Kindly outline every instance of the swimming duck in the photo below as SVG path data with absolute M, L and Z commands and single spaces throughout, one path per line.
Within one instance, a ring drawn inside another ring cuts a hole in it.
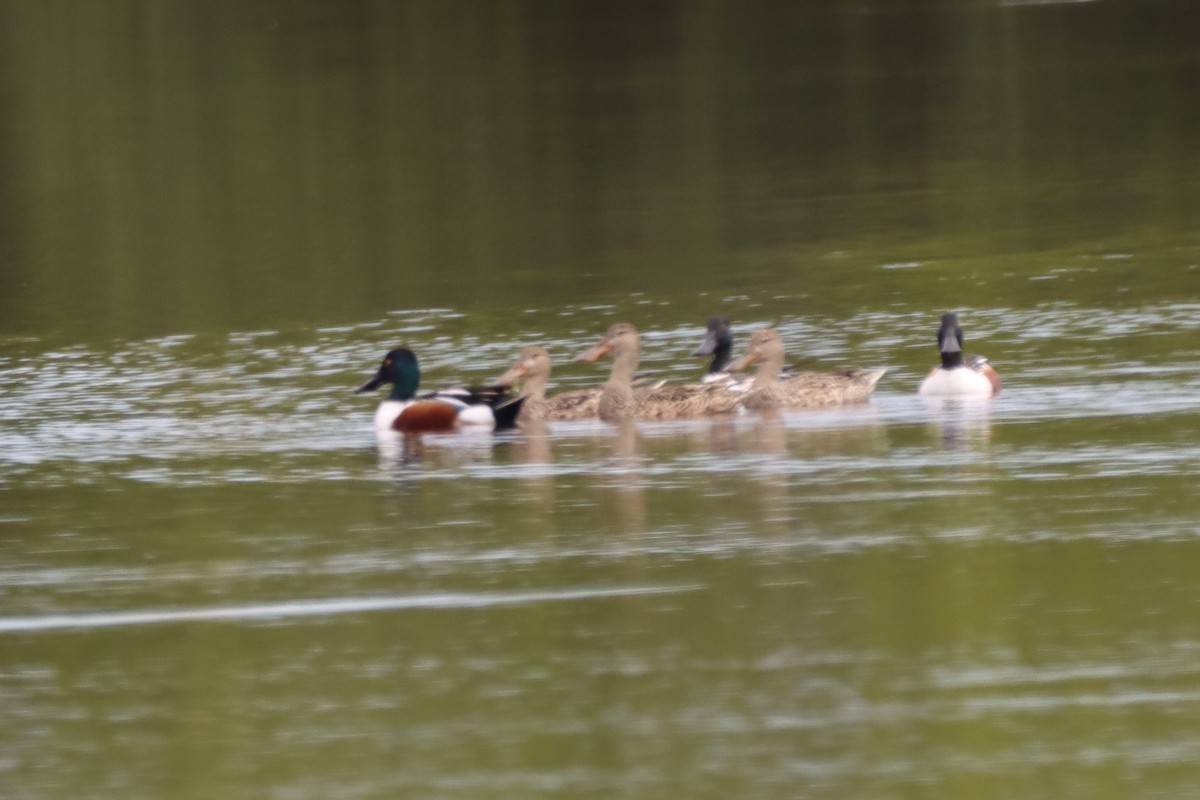
M 692 353 L 693 357 L 704 356 L 711 356 L 709 367 L 702 379 L 703 383 L 725 382 L 730 375 L 725 369 L 732 356 L 733 339 L 731 326 L 726 316 L 714 315 L 708 319 L 705 339 Z
M 720 383 L 733 392 L 743 392 L 748 390 L 752 383 L 752 377 L 742 373 L 735 373 L 727 368 L 731 359 L 733 344 L 732 329 L 727 317 L 715 315 L 708 319 L 705 341 L 693 351 L 692 356 L 712 355 L 708 371 L 701 379 L 701 383 Z M 780 378 L 785 379 L 792 375 L 791 365 L 784 365 L 781 369 Z
M 963 351 L 963 333 L 956 314 L 950 311 L 942 316 L 937 338 L 942 363 L 930 371 L 919 386 L 918 393 L 923 396 L 934 397 L 986 398 L 998 395 L 1001 390 L 1001 382 L 998 374 L 985 357 L 979 356 L 965 357 Z
M 399 348 L 388 352 L 374 377 L 357 389 L 356 393 L 372 391 L 387 383 L 392 384 L 391 394 L 379 406 L 374 417 L 376 429 L 380 431 L 400 431 L 405 433 L 447 431 L 462 425 L 488 425 L 499 429 L 513 426 L 522 406 L 523 398 L 511 398 L 503 387 L 468 387 L 432 392 L 417 396 L 420 374 L 416 356 L 409 348 Z
M 741 397 L 729 391 L 719 383 L 666 386 L 660 385 L 635 389 L 633 383 L 640 352 L 640 339 L 636 328 L 628 323 L 616 323 L 610 327 L 602 338 L 593 348 L 577 357 L 576 361 L 593 362 L 610 353 L 613 359 L 613 368 L 599 398 L 598 416 L 603 420 L 610 422 L 628 419 L 669 420 L 725 415 L 737 412 Z
M 524 380 L 522 395 L 525 399 L 520 414 L 520 420 L 573 420 L 597 417 L 601 388 L 591 388 L 562 392 L 547 398 L 545 394 L 546 386 L 551 373 L 551 358 L 547 350 L 538 346 L 531 346 L 523 349 L 511 368 L 495 381 L 496 386 L 510 386 L 518 380 Z
M 771 328 L 763 328 L 752 335 L 747 352 L 728 366 L 730 370 L 743 369 L 755 363 L 761 363 L 749 389 L 743 396 L 745 408 L 759 410 L 773 408 L 812 408 L 831 407 L 867 402 L 875 386 L 887 370 L 881 369 L 868 372 L 860 369 L 854 369 L 837 372 L 799 372 L 784 378 L 779 377 L 784 358 L 784 344 L 778 332 Z

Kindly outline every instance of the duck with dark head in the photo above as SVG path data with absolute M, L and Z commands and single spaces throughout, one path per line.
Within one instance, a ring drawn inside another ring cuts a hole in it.
M 691 353 L 694 357 L 711 356 L 708 369 L 701 381 L 707 383 L 725 381 L 729 374 L 725 368 L 732 356 L 733 341 L 732 328 L 726 316 L 714 315 L 709 318 L 704 341 Z
M 410 433 L 448 431 L 463 425 L 489 426 L 499 429 L 514 426 L 524 398 L 511 398 L 504 387 L 465 387 L 429 392 L 418 396 L 420 373 L 417 357 L 410 348 L 402 347 L 388 352 L 374 376 L 357 389 L 356 393 L 373 391 L 386 384 L 391 384 L 391 393 L 378 407 L 374 418 L 376 430 Z
M 937 338 L 941 362 L 928 373 L 919 386 L 918 394 L 928 397 L 963 398 L 987 398 L 997 396 L 1001 390 L 1000 377 L 986 357 L 976 355 L 967 356 L 964 351 L 964 335 L 956 313 L 948 312 L 942 316 Z

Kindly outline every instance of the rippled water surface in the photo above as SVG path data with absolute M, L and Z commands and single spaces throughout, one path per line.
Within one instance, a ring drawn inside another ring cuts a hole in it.
M 1200 75 L 1198 3 L 1016 0 L 707 3 L 255 0 L 0 2 L 0 798 L 543 799 L 1115 800 L 1200 797 L 1200 443 Z M 871 403 L 850 409 L 618 428 L 595 422 L 378 441 L 370 420 L 379 397 L 353 394 L 392 346 L 413 347 L 427 387 L 494 379 L 530 343 L 554 354 L 553 390 L 598 385 L 607 365 L 570 362 L 616 320 L 642 331 L 641 372 L 651 379 L 694 380 L 704 366 L 691 356 L 712 313 L 729 315 L 741 347 L 759 325 L 777 326 L 795 368 L 888 367 Z M 959 311 L 970 351 L 990 356 L 1006 383 L 995 403 L 937 406 L 916 397 L 943 311 Z
M 993 404 L 926 406 L 913 391 L 930 360 L 929 319 L 878 311 L 849 319 L 775 318 L 799 361 L 890 366 L 871 405 L 842 410 L 620 428 L 585 421 L 514 433 L 430 435 L 417 446 L 377 440 L 369 421 L 375 399 L 351 394 L 385 347 L 401 336 L 423 354 L 428 380 L 483 379 L 502 370 L 520 344 L 438 335 L 436 320 L 456 317 L 445 309 L 308 333 L 269 332 L 117 342 L 107 350 L 12 341 L 0 368 L 0 459 L 4 500 L 0 677 L 6 718 L 0 775 L 34 795 L 217 796 L 269 790 L 274 796 L 796 796 L 998 796 L 1180 796 L 1197 789 L 1200 639 L 1194 578 L 1200 555 L 1194 480 L 1200 463 L 1200 306 L 1168 304 L 1113 311 L 1057 303 L 1031 309 L 964 310 L 969 335 L 1001 368 L 1007 387 Z M 700 324 L 646 332 L 646 372 L 686 380 L 700 367 L 686 355 L 703 332 Z M 561 387 L 597 381 L 596 367 L 566 364 L 594 335 L 553 339 Z M 617 310 L 596 309 L 597 332 Z

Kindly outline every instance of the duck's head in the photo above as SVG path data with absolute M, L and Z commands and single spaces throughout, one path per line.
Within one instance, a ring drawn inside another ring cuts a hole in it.
M 937 337 L 939 350 L 944 367 L 951 368 L 962 365 L 963 355 L 963 333 L 956 314 L 952 312 L 947 312 L 942 317 Z
M 719 315 L 714 315 L 708 319 L 706 335 L 702 344 L 693 351 L 692 356 L 712 356 L 709 372 L 721 372 L 731 357 L 733 341 L 731 326 L 727 318 Z
M 603 356 L 612 353 L 614 358 L 629 353 L 637 354 L 639 347 L 639 336 L 635 327 L 628 323 L 614 323 L 606 332 L 599 342 L 591 349 L 575 358 L 574 361 L 594 362 Z
M 944 353 L 962 352 L 963 334 L 956 313 L 947 312 L 942 316 L 938 334 L 939 351 Z
M 374 377 L 357 389 L 356 393 L 373 391 L 385 384 L 392 384 L 391 399 L 408 400 L 415 396 L 419 383 L 419 366 L 415 355 L 409 348 L 397 348 L 387 353 Z
M 500 377 L 493 383 L 498 386 L 509 386 L 519 380 L 533 378 L 539 378 L 548 379 L 551 373 L 551 359 L 547 350 L 538 346 L 531 346 L 523 349 L 514 364 Z
M 782 339 L 778 332 L 771 328 L 766 328 L 756 331 L 751 337 L 747 351 L 732 363 L 728 365 L 728 371 L 734 371 L 743 370 L 756 363 L 763 362 L 781 364 L 784 357 L 784 347 Z

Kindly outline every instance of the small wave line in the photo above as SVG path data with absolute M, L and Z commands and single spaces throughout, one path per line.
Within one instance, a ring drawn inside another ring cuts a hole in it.
M 183 622 L 244 622 L 374 612 L 429 609 L 444 610 L 505 607 L 541 603 L 673 594 L 700 590 L 697 585 L 565 589 L 506 593 L 497 592 L 487 593 L 452 592 L 384 597 L 323 598 L 207 608 L 159 609 L 0 617 L 0 634 L 163 624 Z

